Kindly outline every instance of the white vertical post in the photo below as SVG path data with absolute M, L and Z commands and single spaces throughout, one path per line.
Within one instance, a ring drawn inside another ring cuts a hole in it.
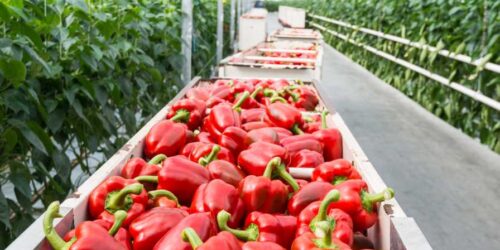
M 240 26 L 240 17 L 242 13 L 241 12 L 242 0 L 237 0 L 236 11 L 237 9 L 236 19 L 237 25 L 237 29 L 238 33 L 236 34 L 239 34 Z M 236 53 L 238 51 L 239 47 L 239 35 L 237 35 L 238 39 L 235 47 L 233 52 Z
M 218 63 L 222 60 L 223 48 L 224 41 L 223 40 L 223 23 L 224 19 L 223 6 L 223 0 L 218 0 L 217 3 L 217 31 L 216 52 L 216 62 Z
M 182 54 L 184 58 L 183 64 L 182 75 L 182 81 L 186 84 L 190 82 L 191 78 L 191 70 L 192 44 L 193 18 L 192 11 L 193 9 L 192 0 L 182 0 Z
M 234 44 L 235 32 L 235 17 L 236 13 L 235 6 L 235 1 L 237 0 L 231 0 L 230 7 L 230 35 L 229 33 L 230 39 L 230 48 L 234 49 L 235 48 Z

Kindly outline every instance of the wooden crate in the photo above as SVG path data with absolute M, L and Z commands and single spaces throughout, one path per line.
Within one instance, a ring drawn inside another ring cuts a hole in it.
M 260 9 L 256 9 L 250 11 L 239 18 L 238 44 L 238 50 L 245 50 L 249 49 L 266 40 L 267 34 L 267 11 L 264 12 Z
M 261 43 L 255 47 L 230 56 L 222 60 L 219 65 L 218 75 L 219 77 L 248 78 L 285 78 L 306 81 L 321 80 L 321 72 L 323 57 L 323 47 L 316 44 L 317 49 L 313 51 L 305 50 L 286 49 L 278 48 L 268 48 L 274 43 Z M 295 58 L 283 58 L 258 56 L 259 51 L 278 52 L 285 52 L 294 53 L 298 52 L 305 53 L 316 53 L 316 57 L 315 60 L 311 59 Z M 283 65 L 262 63 L 266 61 L 273 61 L 305 63 L 311 63 L 314 65 Z
M 305 28 L 306 14 L 305 10 L 303 9 L 285 6 L 279 6 L 278 11 L 278 19 L 281 24 L 285 27 L 298 28 Z
M 204 80 L 196 77 L 184 88 L 121 148 L 72 194 L 61 204 L 60 212 L 63 218 L 54 220 L 54 225 L 59 234 L 63 235 L 76 225 L 88 218 L 87 203 L 89 195 L 100 183 L 110 176 L 119 174 L 122 167 L 131 157 L 142 156 L 144 137 L 155 124 L 164 119 L 171 105 L 176 101 L 183 97 L 188 89 L 198 85 L 209 84 L 218 79 Z M 395 199 L 381 203 L 379 207 L 379 221 L 367 234 L 376 245 L 378 249 L 386 250 L 393 249 L 432 249 L 416 223 L 412 218 L 407 217 Z M 376 192 L 382 191 L 386 186 L 366 156 L 339 114 L 321 98 L 319 108 L 327 108 L 330 112 L 328 119 L 329 126 L 338 128 L 343 135 L 343 157 L 352 162 L 367 183 L 371 191 Z M 13 242 L 7 249 L 12 250 L 51 249 L 44 237 L 42 224 L 43 214 Z M 296 168 L 290 168 L 290 172 L 294 177 L 307 179 L 311 176 L 312 169 Z M 318 82 L 305 82 L 315 88 L 317 93 L 323 93 Z
M 316 30 L 310 29 L 283 28 L 275 31 L 270 34 L 267 41 L 296 41 L 311 42 L 315 42 L 322 45 L 323 38 L 322 34 Z

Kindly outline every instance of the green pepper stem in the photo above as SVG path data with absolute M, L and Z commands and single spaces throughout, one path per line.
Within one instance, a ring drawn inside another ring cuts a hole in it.
M 334 178 L 332 182 L 333 185 L 337 185 L 347 180 L 349 178 L 345 176 L 338 176 L 334 177 Z
M 171 192 L 167 190 L 161 189 L 157 190 L 149 191 L 148 193 L 148 197 L 152 200 L 154 200 L 160 197 L 166 197 L 170 200 L 175 201 L 178 207 L 179 205 L 178 198 Z
M 43 228 L 45 236 L 50 245 L 56 250 L 60 250 L 67 249 L 72 245 L 73 241 L 68 242 L 64 241 L 60 235 L 56 231 L 53 226 L 53 222 L 55 218 L 60 218 L 63 216 L 59 213 L 60 205 L 59 201 L 53 201 L 48 207 L 45 214 L 43 222 Z
M 328 222 L 326 221 L 317 221 L 315 225 L 315 229 L 313 233 L 314 233 L 317 238 L 317 239 L 314 240 L 315 245 L 320 248 L 323 249 L 338 249 L 334 246 L 332 246 L 332 228 Z
M 291 129 L 292 132 L 296 135 L 304 134 L 304 132 L 300 129 L 298 124 L 294 124 L 292 128 Z
M 165 160 L 166 158 L 167 160 L 167 156 L 163 154 L 159 154 L 155 156 L 147 163 L 154 165 L 159 164 Z
M 107 198 L 106 206 L 107 210 L 118 210 L 122 209 L 125 205 L 127 198 L 130 194 L 140 194 L 143 190 L 143 185 L 139 183 L 135 183 L 126 186 L 122 189 L 115 193 L 112 193 L 108 194 L 108 200 Z
M 293 101 L 296 102 L 299 100 L 299 95 L 296 93 L 292 92 L 289 88 L 285 88 L 285 92 L 289 94 L 291 96 Z
M 221 149 L 219 145 L 215 145 L 212 147 L 212 151 L 206 156 L 199 159 L 199 163 L 200 165 L 204 166 L 208 165 L 211 162 L 217 159 L 217 155 L 220 151 Z
M 277 101 L 284 103 L 288 103 L 287 102 L 283 97 L 279 96 L 274 96 L 270 98 L 270 102 L 273 103 Z
M 244 91 L 237 103 L 233 106 L 234 111 L 235 110 L 239 110 L 241 106 L 245 101 L 247 99 L 250 97 L 250 93 L 248 91 Z
M 189 111 L 184 109 L 179 109 L 181 110 L 177 110 L 175 115 L 174 116 L 170 118 L 170 120 L 176 122 L 180 121 L 182 122 L 186 122 L 188 121 L 190 116 L 190 112 Z
M 195 250 L 203 244 L 203 242 L 197 233 L 193 228 L 189 227 L 186 227 L 182 232 L 182 237 L 183 241 L 190 243 L 191 247 Z
M 267 88 L 263 90 L 264 96 L 269 97 L 277 96 L 278 95 L 276 91 L 272 89 Z
M 321 114 L 321 121 L 322 129 L 327 129 L 328 127 L 326 118 L 328 114 L 328 111 L 325 109 L 324 109 Z
M 251 93 L 250 98 L 255 99 L 255 98 L 259 92 L 260 92 L 264 89 L 260 86 L 258 87 Z
M 139 176 L 134 178 L 134 180 L 138 181 L 139 182 L 157 183 L 158 183 L 158 176 L 152 176 L 154 175 L 148 176 L 149 175 L 145 175 L 143 176 Z
M 127 217 L 127 212 L 126 212 L 123 210 L 119 210 L 114 213 L 114 222 L 112 226 L 108 232 L 111 236 L 114 236 L 118 231 L 121 227 L 123 223 Z
M 300 187 L 299 186 L 295 179 L 288 173 L 284 164 L 279 164 L 275 169 L 275 170 L 280 177 L 291 186 L 294 191 L 294 193 L 298 191 Z
M 259 235 L 259 230 L 258 226 L 252 223 L 244 230 L 234 229 L 229 227 L 227 224 L 230 218 L 231 214 L 224 210 L 221 210 L 217 215 L 217 222 L 220 230 L 225 231 L 227 231 L 231 233 L 239 239 L 245 241 L 255 241 L 258 239 Z
M 272 177 L 272 174 L 274 170 L 277 166 L 281 164 L 281 158 L 277 157 L 273 157 L 268 163 L 263 174 L 263 176 L 269 179 L 273 178 Z
M 329 205 L 334 202 L 338 201 L 340 197 L 340 193 L 338 190 L 334 189 L 330 191 L 329 191 L 325 197 L 323 199 L 320 205 L 317 216 L 315 217 L 315 221 L 323 221 L 327 219 L 327 214 Z
M 394 197 L 394 190 L 391 188 L 387 188 L 381 192 L 373 194 L 365 193 L 364 197 L 363 195 L 363 200 L 373 203 L 380 202 L 387 200 L 388 200 Z

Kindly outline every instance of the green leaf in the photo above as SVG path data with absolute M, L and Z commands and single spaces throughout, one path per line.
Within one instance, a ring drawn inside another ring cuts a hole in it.
M 71 163 L 68 157 L 62 152 L 58 151 L 54 151 L 52 154 L 52 158 L 54 165 L 54 167 L 57 173 L 61 178 L 65 180 L 69 178 L 71 171 Z
M 33 121 L 28 121 L 27 124 L 28 128 L 41 140 L 46 150 L 46 152 L 51 153 L 53 149 L 53 145 L 51 140 L 49 136 L 44 130 L 44 129 L 39 126 L 38 123 L 37 123 Z
M 88 12 L 88 7 L 85 1 L 83 0 L 68 0 L 67 2 L 72 5 L 86 12 Z
M 58 132 L 62 126 L 65 120 L 66 113 L 64 108 L 60 107 L 56 109 L 53 112 L 49 113 L 47 121 L 47 125 L 51 132 L 54 133 Z
M 12 27 L 13 31 L 19 34 L 22 34 L 28 37 L 29 39 L 35 46 L 38 50 L 42 50 L 43 48 L 43 44 L 39 34 L 30 26 L 25 24 L 24 22 L 15 22 Z
M 23 46 L 23 49 L 30 55 L 32 59 L 42 65 L 46 71 L 50 74 L 52 74 L 51 69 L 47 63 L 43 58 L 41 58 L 39 54 L 30 47 L 28 46 Z
M 31 198 L 32 192 L 31 193 L 30 180 L 30 173 L 27 167 L 23 164 L 17 161 L 10 161 L 9 164 L 10 171 L 9 180 L 14 184 L 15 188 L 15 189 L 19 190 L 22 195 L 27 198 Z
M 9 80 L 15 82 L 21 82 L 25 80 L 26 76 L 26 68 L 24 64 L 20 61 L 14 60 L 0 60 L 0 69 L 4 77 Z
M 9 229 L 11 228 L 10 219 L 9 221 L 10 215 L 10 209 L 8 205 L 7 200 L 0 186 L 0 222 L 1 222 Z
M 8 123 L 15 127 L 20 131 L 24 138 L 40 151 L 47 155 L 48 155 L 48 151 L 45 146 L 41 139 L 29 128 L 28 128 L 26 124 L 19 120 L 12 119 L 8 121 Z
M 17 133 L 12 128 L 8 128 L 4 131 L 3 136 L 3 138 L 5 142 L 4 145 L 2 155 L 6 155 L 10 153 L 14 148 L 16 145 L 18 140 Z
M 8 23 L 10 19 L 10 15 L 8 10 L 6 6 L 1 2 L 0 3 L 0 18 L 6 23 Z

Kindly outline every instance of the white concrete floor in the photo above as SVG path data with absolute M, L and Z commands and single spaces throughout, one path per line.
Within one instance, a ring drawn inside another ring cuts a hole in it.
M 322 86 L 327 93 L 327 102 L 331 102 L 342 116 L 368 157 L 388 186 L 392 186 L 395 190 L 398 201 L 407 214 L 415 219 L 434 249 L 500 249 L 500 156 L 445 122 L 436 117 L 403 94 L 326 44 L 325 46 Z M 269 30 L 279 27 L 276 13 L 270 13 L 268 23 Z

